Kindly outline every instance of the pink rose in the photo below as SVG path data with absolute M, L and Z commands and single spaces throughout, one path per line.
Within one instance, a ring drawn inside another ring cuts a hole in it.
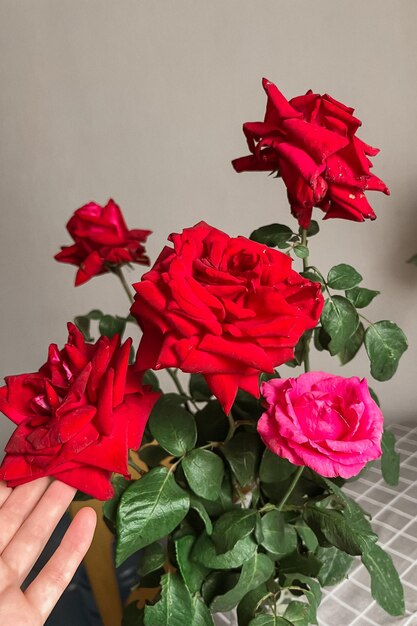
M 336 376 L 323 372 L 311 372 L 301 375 L 296 379 L 274 379 L 261 385 L 261 392 L 267 402 L 267 410 L 261 417 L 258 423 L 258 431 L 266 446 L 274 453 L 288 460 L 295 465 L 305 465 L 324 477 L 334 477 L 339 476 L 346 479 L 358 474 L 367 463 L 381 457 L 381 440 L 383 428 L 383 416 L 375 401 L 371 398 L 366 380 L 357 377 L 347 378 Z

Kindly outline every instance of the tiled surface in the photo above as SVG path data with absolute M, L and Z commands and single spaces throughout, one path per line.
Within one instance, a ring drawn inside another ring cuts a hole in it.
M 372 524 L 380 539 L 380 543 L 390 554 L 400 574 L 404 586 L 407 612 L 404 617 L 396 618 L 387 615 L 372 599 L 370 592 L 370 577 L 358 558 L 352 569 L 348 579 L 332 588 L 324 589 L 324 597 L 318 613 L 319 626 L 417 626 L 417 425 L 396 425 L 389 426 L 397 438 L 397 448 L 401 455 L 401 478 L 398 486 L 390 487 L 383 482 L 379 468 L 371 468 L 365 477 L 345 485 L 344 490 L 356 500 L 368 512 L 372 515 Z M 226 616 L 216 615 L 216 626 L 235 626 L 237 623 L 233 615 Z
M 333 588 L 324 591 L 324 597 L 318 613 L 319 626 L 417 626 L 417 426 L 393 425 L 389 428 L 397 435 L 397 448 L 401 455 L 401 477 L 398 487 L 390 487 L 384 483 L 378 468 L 371 468 L 366 476 L 353 483 L 345 485 L 344 490 L 356 500 L 373 517 L 372 524 L 379 536 L 381 545 L 389 552 L 404 584 L 407 613 L 405 617 L 395 618 L 388 615 L 372 600 L 370 593 L 370 578 L 365 568 L 359 562 L 352 569 L 348 579 Z

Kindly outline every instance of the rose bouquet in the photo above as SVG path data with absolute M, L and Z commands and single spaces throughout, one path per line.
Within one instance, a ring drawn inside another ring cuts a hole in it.
M 346 262 L 320 269 L 310 263 L 308 241 L 320 231 L 311 211 L 317 206 L 328 217 L 358 221 L 376 217 L 364 193 L 369 189 L 389 193 L 385 184 L 370 171 L 370 158 L 378 153 L 355 135 L 360 124 L 352 109 L 328 96 L 308 93 L 287 101 L 274 84 L 264 80 L 268 103 L 264 121 L 244 124 L 250 154 L 232 162 L 237 171 L 267 171 L 283 179 L 297 228 L 275 223 L 256 229 L 249 238 L 233 237 L 203 222 L 172 235 L 151 269 L 130 286 L 122 267 L 149 263 L 144 246 L 149 230 L 129 230 L 117 205 L 111 199 L 104 208 L 92 202 L 77 210 L 66 226 L 75 243 L 62 248 L 55 259 L 77 266 L 76 285 L 101 274 L 112 273 L 120 280 L 132 304 L 125 318 L 93 310 L 70 323 L 68 340 L 62 350 L 52 343 L 46 361 L 37 372 L 8 377 L 0 393 L 0 408 L 17 426 L 6 448 L 0 475 L 11 487 L 48 474 L 70 484 L 88 496 L 104 500 L 103 515 L 116 536 L 116 565 L 139 551 L 138 586 L 154 589 L 140 606 L 134 601 L 126 607 L 125 624 L 209 626 L 214 614 L 236 608 L 239 626 L 314 625 L 323 587 L 345 578 L 356 556 L 361 558 L 370 575 L 372 595 L 390 615 L 404 613 L 403 589 L 391 559 L 379 545 L 368 515 L 342 488 L 381 456 L 381 471 L 389 485 L 398 481 L 399 464 L 393 435 L 384 428 L 379 402 L 366 380 L 310 370 L 310 347 L 336 355 L 342 365 L 352 360 L 363 344 L 370 360 L 370 375 L 379 381 L 391 379 L 408 344 L 403 333 L 393 321 L 370 322 L 361 312 L 380 292 L 363 287 L 361 274 Z M 131 339 L 121 340 L 129 324 L 138 324 L 143 334 L 135 351 Z M 176 392 L 164 391 L 155 372 L 163 369 L 171 376 Z M 294 367 L 294 377 L 282 378 L 276 368 L 284 364 Z

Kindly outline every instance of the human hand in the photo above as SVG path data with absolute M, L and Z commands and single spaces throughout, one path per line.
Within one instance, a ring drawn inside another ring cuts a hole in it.
M 91 543 L 96 525 L 96 514 L 92 508 L 83 508 L 78 512 L 67 531 L 59 547 L 32 583 L 23 592 L 20 587 L 36 561 L 62 516 L 74 497 L 75 489 L 59 481 L 51 482 L 49 478 L 42 478 L 11 489 L 0 481 L 0 625 L 5 626 L 42 626 L 70 581 Z

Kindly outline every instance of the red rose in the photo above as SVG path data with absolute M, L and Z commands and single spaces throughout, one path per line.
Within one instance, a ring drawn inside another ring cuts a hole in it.
M 292 358 L 296 343 L 305 330 L 315 326 L 322 310 L 323 298 L 318 284 L 310 282 L 291 269 L 291 260 L 287 255 L 243 237 L 233 238 L 201 221 L 196 226 L 184 230 L 182 234 L 172 234 L 169 238 L 174 247 L 165 247 L 152 269 L 143 276 L 142 281 L 134 285 L 136 292 L 135 301 L 131 309 L 143 331 L 137 357 L 142 369 L 152 368 L 177 367 L 186 372 L 203 374 L 209 386 L 228 414 L 239 387 L 259 397 L 258 377 L 261 372 L 272 372 L 274 367 Z
M 61 251 L 54 258 L 58 261 L 78 266 L 75 282 L 76 286 L 83 284 L 94 276 L 108 272 L 111 266 L 118 266 L 128 263 L 136 263 L 149 266 L 149 260 L 145 253 L 145 249 L 143 245 L 151 231 L 138 229 L 128 230 L 120 209 L 111 198 L 106 206 L 102 207 L 94 203 L 87 204 L 76 211 L 67 224 L 67 229 L 75 243 L 70 246 L 61 247 Z
M 358 474 L 368 462 L 381 457 L 381 440 L 383 429 L 383 416 L 375 401 L 371 398 L 366 380 L 353 377 L 348 379 L 322 372 L 310 372 L 301 375 L 296 379 L 276 379 L 262 384 L 261 392 L 267 402 L 267 410 L 258 421 L 258 431 L 265 444 L 271 451 L 297 465 L 306 465 L 324 477 L 335 477 L 350 478 Z
M 340 218 L 363 222 L 365 218 L 375 219 L 375 214 L 363 193 L 367 190 L 375 190 L 390 194 L 384 182 L 370 172 L 371 163 L 368 157 L 376 155 L 379 151 L 360 140 L 355 134 L 361 123 L 353 114 L 354 109 L 346 106 L 326 94 L 322 96 L 309 91 L 304 95 L 293 98 L 288 102 L 275 85 L 263 78 L 263 85 L 268 98 L 264 122 L 244 123 L 243 129 L 252 155 L 236 159 L 232 163 L 236 171 L 277 171 L 286 185 L 292 212 L 302 227 L 307 228 L 310 222 L 313 207 L 318 207 L 326 213 L 325 218 Z
M 0 468 L 0 477 L 11 487 L 45 476 L 52 476 L 99 499 L 107 499 L 114 495 L 110 480 L 113 471 L 128 476 L 127 448 L 138 448 L 150 412 L 158 394 L 145 391 L 141 386 L 137 376 L 128 365 L 131 339 L 121 345 L 117 335 L 110 340 L 103 336 L 94 344 L 86 344 L 81 333 L 73 324 L 69 324 L 69 341 L 61 351 L 55 344 L 50 344 L 48 360 L 37 372 L 6 377 L 6 385 L 0 389 L 0 410 L 18 425 L 5 448 L 6 455 Z

